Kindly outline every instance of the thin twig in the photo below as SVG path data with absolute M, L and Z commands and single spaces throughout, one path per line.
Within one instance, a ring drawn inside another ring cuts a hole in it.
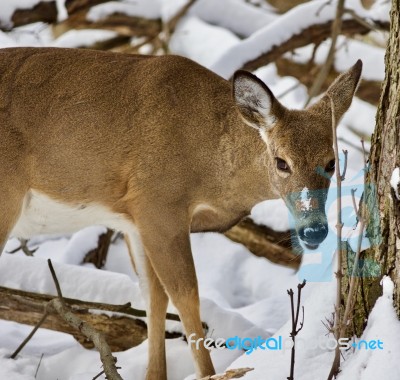
M 355 197 L 356 189 L 351 189 L 352 199 L 353 206 L 355 213 L 357 217 L 357 222 L 359 219 L 359 212 L 356 202 Z
M 344 8 L 344 0 L 338 0 L 335 18 L 332 24 L 331 35 L 331 43 L 325 63 L 322 67 L 309 92 L 309 96 L 305 104 L 305 108 L 315 96 L 319 94 L 323 84 L 324 83 L 333 64 L 336 48 L 336 43 L 339 35 L 341 31 L 342 23 L 342 19 Z
M 48 316 L 50 314 L 49 313 L 46 307 L 46 310 L 42 317 L 41 318 L 37 323 L 30 333 L 19 346 L 10 357 L 11 359 L 15 359 L 19 353 L 26 345 L 31 339 L 44 322 Z
M 44 353 L 42 353 L 39 361 L 35 372 L 35 376 L 34 376 L 36 380 L 38 372 L 43 358 L 44 357 Z
M 352 9 L 345 8 L 343 12 L 344 14 L 348 14 L 352 16 L 352 18 L 363 26 L 372 31 L 377 31 L 384 32 L 387 30 L 385 30 L 378 25 L 374 23 L 369 22 L 365 19 L 360 16 Z
M 28 256 L 33 256 L 34 254 L 38 249 L 38 247 L 33 249 L 30 249 L 27 244 L 29 240 L 20 238 L 21 239 L 17 239 L 20 241 L 20 246 L 6 253 L 13 254 L 21 250 L 22 250 L 25 255 Z
M 293 91 L 301 85 L 303 84 L 299 81 L 295 83 L 287 89 L 285 90 L 281 93 L 276 96 L 277 99 L 280 99 L 284 97 L 288 94 Z
M 332 118 L 332 127 L 334 151 L 336 164 L 336 178 L 337 182 L 336 186 L 337 190 L 337 222 L 336 226 L 337 234 L 337 248 L 336 252 L 337 256 L 337 273 L 336 271 L 337 284 L 335 314 L 334 327 L 333 329 L 336 340 L 338 341 L 340 334 L 340 309 L 342 297 L 341 289 L 342 285 L 342 228 L 343 228 L 341 204 L 341 191 L 342 177 L 340 171 L 339 155 L 337 134 L 336 131 L 336 117 L 334 103 L 332 97 L 329 97 L 330 101 Z M 338 343 L 335 350 L 335 357 L 327 380 L 331 380 L 338 372 L 340 364 L 340 351 Z
M 95 376 L 94 376 L 92 380 L 96 380 L 97 379 L 104 374 L 104 370 L 103 370 L 100 372 Z
M 344 181 L 345 180 L 345 176 L 347 171 L 348 152 L 347 150 L 342 150 L 344 155 L 344 160 L 343 173 L 341 175 L 341 181 Z
M 303 280 L 303 282 L 297 285 L 298 290 L 297 297 L 296 313 L 295 314 L 294 299 L 294 293 L 292 289 L 286 290 L 290 298 L 291 309 L 292 323 L 292 330 L 290 334 L 293 344 L 291 351 L 291 357 L 290 374 L 287 380 L 294 380 L 295 351 L 295 340 L 298 333 L 300 332 L 304 325 L 304 307 L 302 307 L 302 321 L 300 322 L 300 326 L 297 330 L 301 299 L 301 292 L 306 284 L 306 280 Z
M 54 282 L 56 287 L 57 294 L 61 301 L 64 302 L 63 299 L 63 297 L 60 285 L 57 278 L 55 271 L 52 264 L 51 259 L 48 259 L 47 262 Z

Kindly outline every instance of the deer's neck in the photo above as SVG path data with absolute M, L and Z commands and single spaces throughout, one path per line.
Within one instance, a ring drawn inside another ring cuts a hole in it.
M 237 197 L 238 201 L 250 208 L 256 204 L 264 200 L 277 198 L 271 185 L 269 171 L 271 156 L 270 158 L 265 144 L 257 130 L 246 125 L 238 118 L 237 112 L 234 108 L 227 118 L 227 122 L 230 125 L 229 132 L 222 142 L 222 149 L 228 152 L 231 159 L 226 162 L 227 170 L 226 184 L 230 187 L 231 193 Z

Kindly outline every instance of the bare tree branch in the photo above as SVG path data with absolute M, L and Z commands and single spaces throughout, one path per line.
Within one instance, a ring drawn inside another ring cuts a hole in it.
M 300 246 L 292 247 L 292 242 L 296 240 L 295 233 L 290 231 L 279 232 L 275 231 L 268 227 L 255 224 L 250 218 L 246 218 L 238 224 L 225 233 L 228 238 L 236 242 L 244 245 L 250 252 L 259 257 L 263 257 L 274 263 L 286 266 L 294 269 L 298 269 L 301 263 Z
M 304 288 L 306 284 L 306 280 L 303 280 L 303 282 L 297 285 L 298 290 L 297 297 L 296 311 L 295 313 L 294 298 L 294 294 L 293 289 L 289 289 L 287 292 L 290 298 L 291 309 L 292 329 L 290 333 L 291 338 L 293 343 L 291 351 L 291 357 L 290 374 L 287 378 L 287 380 L 294 380 L 295 353 L 295 343 L 297 334 L 300 332 L 304 325 L 304 307 L 302 307 L 302 320 L 299 328 L 297 328 L 300 308 L 301 300 L 301 292 L 303 288 Z
M 313 25 L 305 29 L 301 33 L 292 36 L 281 44 L 273 46 L 268 51 L 261 54 L 257 57 L 245 63 L 241 68 L 249 71 L 253 71 L 272 62 L 273 62 L 284 54 L 293 50 L 307 45 L 311 43 L 320 43 L 331 35 L 331 21 L 324 24 Z M 370 30 L 355 20 L 350 19 L 346 19 L 342 21 L 341 34 L 351 36 L 358 34 L 367 34 Z M 389 23 L 381 23 L 375 22 L 387 31 L 389 27 Z
M 108 228 L 107 231 L 99 236 L 98 241 L 97 247 L 88 252 L 85 256 L 83 263 L 93 263 L 96 268 L 102 268 L 105 264 L 107 256 L 114 232 Z
M 54 308 L 63 319 L 74 328 L 78 330 L 93 342 L 100 355 L 101 359 L 107 379 L 112 380 L 122 380 L 122 377 L 118 373 L 115 365 L 116 361 L 112 354 L 111 350 L 102 334 L 96 330 L 86 322 L 82 320 L 72 313 L 69 307 L 60 298 L 56 298 L 49 302 L 49 307 Z
M 332 24 L 331 36 L 331 42 L 329 50 L 325 62 L 320 71 L 314 83 L 309 92 L 309 96 L 305 104 L 306 107 L 314 96 L 319 94 L 322 86 L 325 81 L 332 66 L 333 65 L 336 48 L 336 44 L 338 37 L 341 32 L 342 26 L 342 20 L 344 9 L 344 0 L 338 0 L 335 18 Z

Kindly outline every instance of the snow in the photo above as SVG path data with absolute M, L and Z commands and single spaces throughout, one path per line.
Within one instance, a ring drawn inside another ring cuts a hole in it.
M 398 200 L 400 200 L 400 168 L 398 167 L 393 170 L 391 178 L 390 183 L 395 193 Z
M 194 14 L 209 24 L 220 26 L 232 31 L 237 34 L 244 37 L 248 37 L 256 31 L 267 25 L 276 19 L 277 15 L 263 10 L 259 8 L 250 5 L 240 0 L 197 0 L 188 13 Z M 241 22 L 237 22 L 239 18 Z
M 375 340 L 380 339 L 383 343 L 383 350 L 357 350 L 350 359 L 345 360 L 343 366 L 343 373 L 338 376 L 338 380 L 375 380 L 383 377 L 388 380 L 396 380 L 400 378 L 400 368 L 398 363 L 400 355 L 400 347 L 398 343 L 398 338 L 400 335 L 400 325 L 397 316 L 393 307 L 393 292 L 394 284 L 387 276 L 382 279 L 383 285 L 383 295 L 377 300 L 368 320 L 367 326 L 360 340 Z
M 253 207 L 251 211 L 251 217 L 255 223 L 259 224 L 273 227 L 276 231 L 285 231 L 289 229 L 289 224 L 288 211 L 282 199 L 278 199 L 276 200 L 271 200 L 262 202 Z
M 56 0 L 57 12 L 57 21 L 60 22 L 61 22 L 67 19 L 68 17 L 68 12 L 65 4 L 66 0 Z
M 10 354 L 4 349 L 0 349 L 0 378 L 4 379 L 17 380 L 34 380 L 34 376 L 35 366 L 37 366 L 37 361 L 32 358 L 21 358 L 17 360 L 11 360 L 6 357 Z
M 273 264 L 250 254 L 247 249 L 219 234 L 193 234 L 191 238 L 201 301 L 201 318 L 211 327 L 207 335 L 214 338 L 245 337 L 281 337 L 287 342 L 291 328 L 290 304 L 286 289 L 293 288 L 306 277 L 308 282 L 302 293 L 302 303 L 305 309 L 304 327 L 298 335 L 295 374 L 296 380 L 325 379 L 333 358 L 332 337 L 321 322 L 331 318 L 336 292 L 334 277 L 336 259 L 333 254 L 336 222 L 334 179 L 328 197 L 327 214 L 329 219 L 330 235 L 317 251 L 305 251 L 299 272 Z M 191 58 L 228 78 L 244 63 L 303 30 L 313 23 L 325 23 L 333 18 L 336 1 L 318 0 L 301 5 L 282 16 L 275 15 L 269 7 L 253 7 L 248 2 L 239 0 L 198 0 L 178 24 L 170 42 L 171 51 Z M 5 253 L 19 246 L 17 239 L 9 240 L 0 259 L 0 285 L 55 295 L 55 289 L 46 260 L 51 257 L 65 296 L 85 300 L 118 304 L 129 302 L 139 309 L 145 307 L 137 276 L 133 270 L 125 242 L 120 239 L 111 245 L 104 270 L 95 269 L 92 264 L 81 264 L 85 254 L 95 247 L 104 227 L 93 226 L 71 235 L 39 236 L 31 240 L 30 247 L 38 248 L 33 259 L 20 253 L 11 254 Z M 30 326 L 0 320 L 0 379 L 85 380 L 94 377 L 101 369 L 98 353 L 83 348 L 69 335 L 41 328 L 15 361 L 7 358 L 31 330 Z M 339 380 L 399 379 L 400 348 L 396 341 L 400 333 L 400 324 L 392 305 L 393 282 L 384 277 L 382 295 L 375 305 L 361 340 L 381 339 L 385 350 L 362 350 L 346 352 Z M 344 185 L 346 189 L 357 188 L 357 198 L 362 190 L 363 160 L 358 134 L 369 137 L 374 130 L 376 107 L 356 98 L 338 127 L 339 149 L 349 149 L 348 169 Z M 211 355 L 217 372 L 223 372 L 228 368 L 255 367 L 244 379 L 284 379 L 289 375 L 290 349 L 279 351 L 255 351 L 247 356 L 242 350 L 212 350 Z M 55 39 L 49 26 L 37 23 L 15 29 L 8 33 L 0 31 L 0 46 L 50 46 L 69 47 L 86 46 L 115 37 L 115 32 L 98 30 L 72 30 Z M 131 0 L 110 2 L 92 7 L 87 17 L 92 21 L 98 21 L 115 12 L 120 12 L 133 16 L 169 20 L 188 0 Z M 384 73 L 384 47 L 372 46 L 364 42 L 340 37 L 334 65 L 339 72 L 348 69 L 359 57 L 364 61 L 363 79 L 382 80 Z M 285 106 L 298 109 L 303 107 L 307 94 L 306 88 L 293 77 L 279 77 L 274 63 L 257 69 L 255 74 L 262 79 Z M 194 369 L 188 346 L 181 338 L 166 340 L 169 380 L 194 379 Z M 251 217 L 255 222 L 283 231 L 290 227 L 289 213 L 283 201 L 279 199 L 257 204 L 251 211 Z M 148 341 L 116 355 L 123 379 L 145 379 Z M 370 10 L 364 10 L 358 0 L 347 0 L 346 7 L 355 9 L 358 14 L 378 20 L 387 20 L 389 3 L 384 0 L 377 1 Z M 347 189 L 342 203 L 348 212 L 344 235 L 354 247 L 359 232 L 353 230 L 355 215 Z M 0 22 L 8 24 L 13 10 L 22 6 L 29 8 L 40 0 L 2 0 Z M 298 62 L 307 62 L 313 47 L 307 46 L 287 56 Z M 323 63 L 329 44 L 326 40 L 316 51 L 316 63 Z M 396 190 L 400 180 L 400 168 L 395 168 L 390 185 Z M 183 332 L 180 322 L 166 321 L 168 331 Z M 57 0 L 59 21 L 66 17 L 64 0 Z M 177 312 L 173 305 L 168 305 L 168 312 Z
M 169 21 L 178 14 L 181 9 L 188 4 L 189 0 L 161 0 L 161 5 L 160 9 L 161 13 L 161 17 L 163 22 L 167 22 Z
M 188 57 L 208 68 L 212 66 L 216 60 L 218 60 L 223 53 L 232 46 L 236 45 L 239 40 L 235 35 L 226 29 L 208 24 L 197 17 L 192 16 L 184 19 L 179 23 L 170 41 L 170 49 L 172 53 Z
M 335 55 L 334 64 L 336 71 L 343 72 L 349 68 L 349 63 L 354 63 L 359 59 L 363 60 L 362 78 L 366 80 L 375 81 L 383 81 L 384 77 L 384 58 L 385 52 L 382 48 L 368 44 L 364 42 L 347 38 L 343 36 L 339 36 L 337 40 L 337 49 L 338 53 Z M 294 50 L 292 53 L 286 53 L 285 57 L 290 59 L 296 62 L 305 64 L 308 63 L 313 53 L 314 46 L 310 45 Z M 327 39 L 326 41 L 322 42 L 315 52 L 314 62 L 320 66 L 325 62 L 331 43 L 331 39 Z
M 113 14 L 118 13 L 126 14 L 126 15 L 134 17 L 142 17 L 150 19 L 156 19 L 160 17 L 160 13 L 159 6 L 157 1 L 139 0 L 126 0 L 121 2 L 117 1 L 112 1 L 102 4 L 91 7 L 89 11 L 86 16 L 87 20 L 92 22 L 96 22 L 100 21 Z

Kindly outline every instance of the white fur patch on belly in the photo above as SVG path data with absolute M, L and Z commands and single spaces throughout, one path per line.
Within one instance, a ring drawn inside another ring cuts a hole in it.
M 12 231 L 11 236 L 23 238 L 29 238 L 35 235 L 46 234 L 73 233 L 85 227 L 92 225 L 104 225 L 112 229 L 128 233 L 135 226 L 120 214 L 114 213 L 103 206 L 94 204 L 80 205 L 69 205 L 55 200 L 42 193 L 34 190 L 30 190 L 25 197 L 20 217 L 17 222 Z

